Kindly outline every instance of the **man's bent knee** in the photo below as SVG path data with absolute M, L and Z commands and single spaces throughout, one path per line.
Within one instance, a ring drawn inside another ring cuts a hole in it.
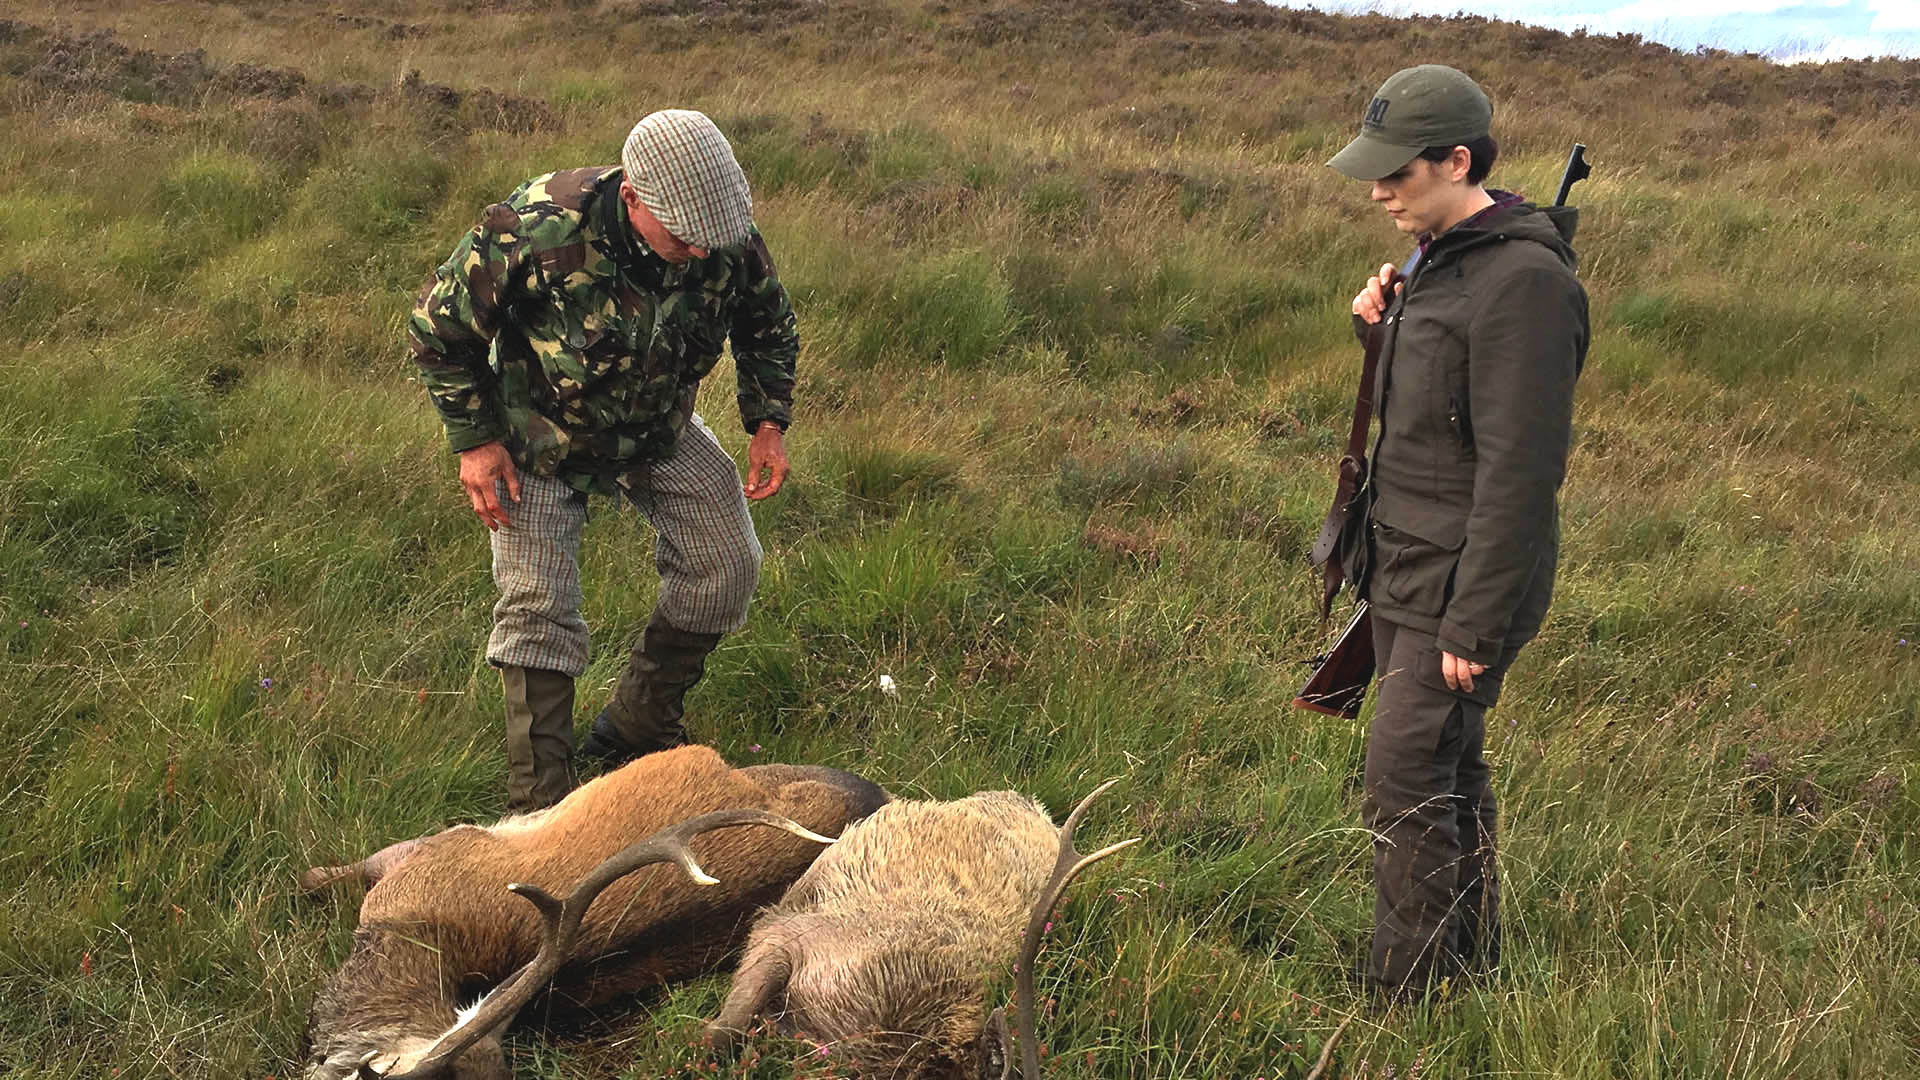
M 687 572 L 671 574 L 663 577 L 658 607 L 673 625 L 684 630 L 707 633 L 729 633 L 742 627 L 758 581 L 763 559 L 758 543 L 754 543 L 728 551 Z
M 535 668 L 556 671 L 577 679 L 584 671 L 589 659 L 590 638 L 585 623 L 577 618 L 562 623 L 539 611 L 511 609 L 495 612 L 495 623 L 489 639 L 486 658 L 495 667 Z

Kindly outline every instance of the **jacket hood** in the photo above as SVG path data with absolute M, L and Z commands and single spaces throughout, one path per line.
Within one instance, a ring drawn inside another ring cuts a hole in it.
M 1570 243 L 1578 226 L 1578 209 L 1570 206 L 1539 207 L 1523 202 L 1496 211 L 1468 228 L 1452 230 L 1439 239 L 1455 250 L 1491 239 L 1518 239 L 1538 243 L 1552 251 L 1571 269 L 1576 266 L 1577 257 Z

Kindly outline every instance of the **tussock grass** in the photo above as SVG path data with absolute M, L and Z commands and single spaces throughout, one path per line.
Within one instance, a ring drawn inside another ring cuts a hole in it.
M 1920 907 L 1913 888 L 1920 625 L 1914 294 L 1920 225 L 1892 208 L 1914 184 L 1911 60 L 1797 66 L 1458 18 L 1398 20 L 1202 2 L 716 4 L 398 5 L 370 0 L 335 11 L 274 4 L 25 4 L 0 31 L 0 538 L 0 794 L 0 1070 L 46 1077 L 288 1075 L 312 992 L 346 952 L 357 897 L 295 901 L 293 872 L 501 809 L 497 682 L 479 660 L 493 596 L 484 551 L 400 345 L 409 297 L 483 207 L 537 171 L 615 160 L 624 126 L 652 106 L 705 108 L 732 135 L 805 335 L 793 479 L 756 517 L 769 556 L 751 625 L 722 646 L 690 704 L 700 733 L 734 761 L 811 761 L 856 769 L 907 795 L 1015 786 L 1062 810 L 1107 775 L 1127 778 L 1088 827 L 1147 840 L 1067 898 L 1039 966 L 1054 1077 L 1300 1077 L 1345 1016 L 1338 1076 L 1900 1077 L 1920 1066 Z M 1367 1012 L 1344 978 L 1370 929 L 1370 844 L 1355 823 L 1364 729 L 1286 708 L 1318 639 L 1304 554 L 1325 505 L 1358 360 L 1344 310 L 1356 284 L 1404 244 L 1324 162 L 1379 79 L 1415 55 L 1468 67 L 1501 103 L 1502 183 L 1543 198 L 1575 138 L 1593 147 L 1579 242 L 1597 337 L 1580 392 L 1556 611 L 1510 681 L 1488 737 L 1504 812 L 1505 971 L 1418 1008 Z M 587 1030 L 513 1041 L 521 1076 L 830 1076 L 833 1059 L 779 1040 L 717 1068 L 693 1045 L 723 981 L 667 989 Z M 654 597 L 646 530 L 605 505 L 583 540 L 595 657 L 581 686 L 583 716 L 602 701 Z M 723 370 L 700 402 L 728 447 L 742 451 Z

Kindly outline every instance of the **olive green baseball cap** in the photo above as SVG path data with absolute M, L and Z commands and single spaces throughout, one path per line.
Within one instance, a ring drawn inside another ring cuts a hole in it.
M 1489 134 L 1493 107 L 1487 96 L 1466 74 L 1445 65 L 1425 64 L 1397 71 L 1378 90 L 1366 110 L 1359 135 L 1326 164 L 1351 178 L 1369 181 L 1381 179 L 1405 166 L 1427 147 L 1460 145 Z

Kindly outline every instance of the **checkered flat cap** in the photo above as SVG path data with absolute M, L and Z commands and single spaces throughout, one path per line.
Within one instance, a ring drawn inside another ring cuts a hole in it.
M 647 209 L 671 234 L 696 247 L 716 249 L 741 241 L 752 223 L 752 201 L 747 181 L 725 137 L 705 114 L 691 110 L 672 109 L 654 112 L 637 123 L 627 137 L 622 156 L 626 177 Z

